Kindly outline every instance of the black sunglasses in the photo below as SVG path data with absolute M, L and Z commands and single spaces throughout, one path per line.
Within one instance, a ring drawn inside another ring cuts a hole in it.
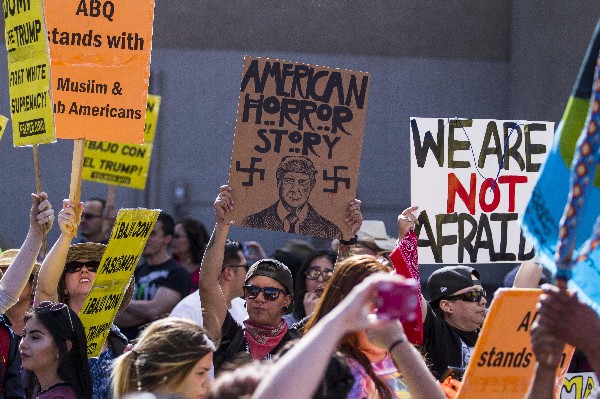
M 450 300 L 460 300 L 468 302 L 476 302 L 478 303 L 481 299 L 482 297 L 486 299 L 486 291 L 484 290 L 472 290 L 474 291 L 469 291 L 465 293 L 453 296 L 450 296 L 443 299 Z
M 36 308 L 39 309 L 43 309 L 45 308 L 50 310 L 51 311 L 61 311 L 65 309 L 68 316 L 71 328 L 71 330 L 74 334 L 74 329 L 73 324 L 68 306 L 64 303 L 55 302 L 49 301 L 43 301 L 38 304 Z
M 88 271 L 96 273 L 100 265 L 100 261 L 91 260 L 86 262 L 77 261 L 73 261 L 66 263 L 65 267 L 66 273 L 75 273 L 80 272 L 84 265 Z
M 316 267 L 310 267 L 312 268 L 308 268 L 305 272 L 306 278 L 310 280 L 318 280 L 319 277 L 322 277 L 324 282 L 328 281 L 331 278 L 333 274 L 333 270 L 331 269 L 326 269 L 323 271 Z
M 253 299 L 257 298 L 262 291 L 263 296 L 266 300 L 273 301 L 277 300 L 281 291 L 285 294 L 284 290 L 274 287 L 260 287 L 252 285 L 244 285 L 244 295 L 245 299 Z

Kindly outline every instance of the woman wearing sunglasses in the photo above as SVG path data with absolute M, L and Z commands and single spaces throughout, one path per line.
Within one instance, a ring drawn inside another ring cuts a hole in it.
M 336 260 L 336 255 L 333 251 L 324 250 L 315 252 L 307 257 L 299 270 L 295 280 L 293 303 L 293 309 L 292 313 L 285 315 L 284 318 L 290 326 L 302 319 L 313 312 L 324 290 L 327 283 L 333 274 L 334 265 Z
M 89 399 L 92 394 L 92 385 L 86 353 L 86 339 L 84 329 L 78 316 L 63 303 L 50 302 L 44 301 L 39 304 L 28 313 L 25 318 L 26 322 L 20 347 L 23 368 L 33 373 L 31 384 L 26 388 L 28 399 Z
M 61 231 L 61 235 L 48 254 L 41 267 L 35 293 L 34 303 L 45 301 L 57 301 L 67 304 L 72 311 L 79 313 L 91 289 L 106 246 L 102 244 L 89 242 L 71 245 L 71 241 L 76 237 L 78 218 L 72 202 L 68 200 L 63 200 L 63 208 L 58 215 L 58 223 Z M 93 382 L 93 399 L 110 398 L 110 371 L 112 360 L 122 354 L 124 349 L 128 343 L 126 338 L 121 334 L 116 326 L 112 325 L 106 340 L 105 345 L 98 358 L 90 358 L 90 366 Z M 131 282 L 121 302 L 118 312 L 126 308 L 133 293 L 133 285 Z M 83 210 L 83 203 L 80 203 L 79 216 Z

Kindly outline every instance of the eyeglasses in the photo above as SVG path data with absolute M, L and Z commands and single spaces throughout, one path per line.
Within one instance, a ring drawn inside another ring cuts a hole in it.
M 306 278 L 310 280 L 318 280 L 319 277 L 322 277 L 324 282 L 328 281 L 331 278 L 333 274 L 333 270 L 331 269 L 326 269 L 323 271 L 316 267 L 310 267 L 312 268 L 308 268 L 305 272 Z
M 469 291 L 465 293 L 453 296 L 450 296 L 443 299 L 450 300 L 460 300 L 468 302 L 476 302 L 478 303 L 481 299 L 482 297 L 486 299 L 486 291 L 484 290 L 472 290 L 474 291 Z
M 89 273 L 90 272 L 96 273 L 100 265 L 100 261 L 91 260 L 86 262 L 77 261 L 73 261 L 69 262 L 65 265 L 65 269 L 67 273 L 75 273 L 80 272 L 83 266 L 85 266 Z
M 244 295 L 245 299 L 253 299 L 257 298 L 260 293 L 262 293 L 264 298 L 269 301 L 274 301 L 278 299 L 280 292 L 286 293 L 284 290 L 274 287 L 260 287 L 252 285 L 244 285 Z
M 83 212 L 81 217 L 86 220 L 98 218 L 102 218 L 103 216 L 104 215 L 99 215 L 87 213 Z
M 49 301 L 42 301 L 37 305 L 36 309 L 42 309 L 46 308 L 50 310 L 51 311 L 62 311 L 62 309 L 66 309 L 66 312 L 68 316 L 71 328 L 71 330 L 74 335 L 74 329 L 73 324 L 70 313 L 70 310 L 66 304 L 62 303 L 55 302 Z

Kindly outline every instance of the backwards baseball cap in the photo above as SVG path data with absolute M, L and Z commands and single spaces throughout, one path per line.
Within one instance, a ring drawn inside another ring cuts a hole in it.
M 460 290 L 476 285 L 480 285 L 479 276 L 479 272 L 472 267 L 460 265 L 442 267 L 432 273 L 427 282 L 427 286 L 430 297 L 430 304 L 435 308 L 441 299 L 451 295 Z M 477 279 L 473 281 L 472 276 L 473 274 Z
M 263 276 L 273 278 L 283 286 L 290 295 L 293 293 L 293 280 L 291 272 L 286 265 L 274 259 L 261 259 L 253 264 L 248 271 L 245 280 L 246 285 L 250 279 L 255 276 Z

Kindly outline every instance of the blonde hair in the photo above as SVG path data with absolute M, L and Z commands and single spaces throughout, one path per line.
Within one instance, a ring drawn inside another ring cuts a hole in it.
M 201 326 L 194 322 L 180 318 L 171 317 L 155 321 L 143 330 L 132 350 L 115 359 L 112 372 L 113 390 L 114 399 L 120 399 L 129 394 L 141 391 L 150 392 L 158 391 L 159 387 L 161 392 L 175 391 L 178 386 L 187 376 L 199 360 L 208 354 L 215 351 L 215 346 Z

